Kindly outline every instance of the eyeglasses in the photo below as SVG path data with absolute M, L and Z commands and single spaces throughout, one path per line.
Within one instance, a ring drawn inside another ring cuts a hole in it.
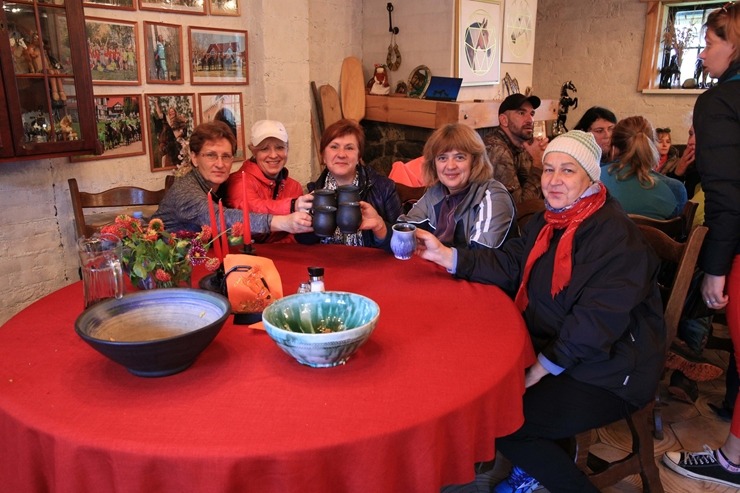
M 665 128 L 656 128 L 656 133 L 671 133 L 671 129 L 667 127 Z
M 722 9 L 725 13 L 729 13 L 729 10 L 733 8 L 737 3 L 737 1 L 736 0 L 728 2 L 724 5 L 723 5 Z
M 206 153 L 200 153 L 199 155 L 204 158 L 206 162 L 211 163 L 216 163 L 219 159 L 225 164 L 231 164 L 234 160 L 234 156 L 230 154 L 223 154 L 219 155 L 218 153 L 212 152 L 208 152 Z

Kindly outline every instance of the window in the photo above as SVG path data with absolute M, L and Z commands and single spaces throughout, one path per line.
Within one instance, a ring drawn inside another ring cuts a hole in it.
M 686 80 L 696 78 L 697 89 L 705 88 L 713 82 L 697 66 L 698 55 L 704 47 L 704 37 L 701 29 L 707 17 L 712 10 L 722 7 L 723 2 L 712 1 L 684 2 L 667 0 L 649 2 L 646 23 L 646 30 L 638 90 L 651 89 L 679 89 Z

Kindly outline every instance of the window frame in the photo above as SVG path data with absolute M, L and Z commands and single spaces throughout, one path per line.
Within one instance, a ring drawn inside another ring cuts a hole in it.
M 694 5 L 709 5 L 718 3 L 718 0 L 697 0 L 693 1 L 679 0 L 640 0 L 647 4 L 645 31 L 641 61 L 637 87 L 638 92 L 657 94 L 697 94 L 703 92 L 707 89 L 663 89 L 658 87 L 660 65 L 663 54 L 662 41 L 669 7 L 676 7 Z M 697 34 L 701 36 L 701 31 Z

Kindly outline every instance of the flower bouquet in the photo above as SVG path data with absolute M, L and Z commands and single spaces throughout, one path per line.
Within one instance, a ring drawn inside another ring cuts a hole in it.
M 153 219 L 145 226 L 141 220 L 125 215 L 118 215 L 113 224 L 103 227 L 101 233 L 110 233 L 120 238 L 123 246 L 122 264 L 134 285 L 144 289 L 174 287 L 182 285 L 189 285 L 193 266 L 204 264 L 208 271 L 216 271 L 221 265 L 220 258 L 208 256 L 208 248 L 219 236 L 214 237 L 210 226 L 204 225 L 198 233 L 186 231 L 174 232 L 167 232 L 161 219 Z M 225 234 L 234 237 L 242 236 L 242 223 L 236 223 Z

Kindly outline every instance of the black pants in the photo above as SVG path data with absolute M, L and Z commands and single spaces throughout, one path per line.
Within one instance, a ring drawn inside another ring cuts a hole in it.
M 496 448 L 515 465 L 521 468 L 536 479 L 552 493 L 581 493 L 598 491 L 575 465 L 574 458 L 562 445 L 562 441 L 588 429 L 597 428 L 618 420 L 633 412 L 637 409 L 615 395 L 598 387 L 582 383 L 564 375 L 554 376 L 550 375 L 526 390 L 523 400 L 525 421 L 522 427 L 511 435 L 496 440 Z

